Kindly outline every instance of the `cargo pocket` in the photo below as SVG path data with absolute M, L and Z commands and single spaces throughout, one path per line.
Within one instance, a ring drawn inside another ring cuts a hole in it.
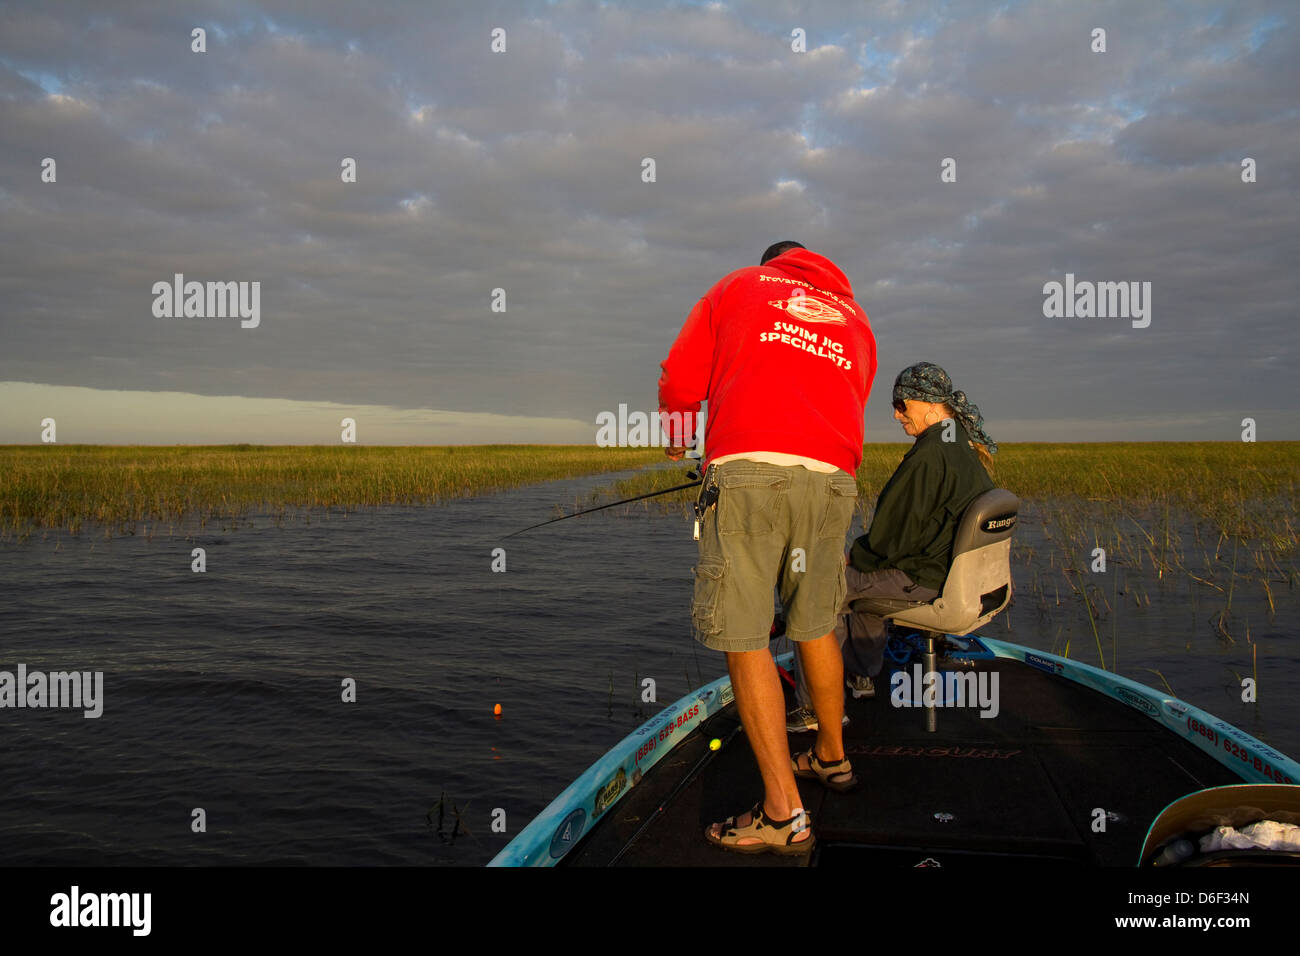
M 720 534 L 727 535 L 745 534 L 750 535 L 769 534 L 776 530 L 779 512 L 790 484 L 790 477 L 779 474 L 750 472 L 737 474 L 721 475 L 719 483 L 721 491 L 718 502 L 718 529 Z
M 856 480 L 853 476 L 845 474 L 831 475 L 826 486 L 826 506 L 818 533 L 818 538 L 844 538 L 850 527 L 858 496 L 858 489 Z
M 692 624 L 695 638 L 707 644 L 709 639 L 722 633 L 723 627 L 721 602 L 725 565 L 722 560 L 710 559 L 703 560 L 694 568 L 695 582 L 692 606 Z

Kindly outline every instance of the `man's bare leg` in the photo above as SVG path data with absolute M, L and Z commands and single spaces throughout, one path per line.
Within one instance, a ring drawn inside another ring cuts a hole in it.
M 842 723 L 844 706 L 843 663 L 841 648 L 834 631 L 814 640 L 798 642 L 796 648 L 819 726 L 815 750 L 817 757 L 823 764 L 836 763 L 844 758 Z
M 795 809 L 804 807 L 793 774 L 785 724 L 784 697 L 775 664 L 767 648 L 746 652 L 728 652 L 726 656 L 736 702 L 742 724 L 756 758 L 765 789 L 764 812 L 768 819 L 777 821 L 791 819 Z M 737 817 L 737 824 L 743 827 L 749 824 L 749 813 Z M 721 835 L 721 827 L 715 823 L 714 834 Z M 796 843 L 809 837 L 801 836 Z

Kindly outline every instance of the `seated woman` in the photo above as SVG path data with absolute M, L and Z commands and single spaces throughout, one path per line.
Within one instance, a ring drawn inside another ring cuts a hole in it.
M 847 592 L 835 629 L 842 646 L 846 683 L 855 698 L 875 696 L 873 678 L 880 674 L 887 637 L 885 620 L 876 615 L 851 611 L 850 603 L 866 597 L 897 598 L 927 603 L 938 597 L 950 565 L 956 530 L 964 510 L 977 496 L 994 488 L 990 475 L 996 445 L 986 433 L 979 409 L 954 387 L 944 369 L 924 361 L 901 371 L 893 386 L 894 417 L 915 441 L 879 495 L 870 530 L 854 542 L 847 556 L 846 578 Z M 818 729 L 808 693 L 796 664 L 798 706 L 786 716 L 789 732 Z

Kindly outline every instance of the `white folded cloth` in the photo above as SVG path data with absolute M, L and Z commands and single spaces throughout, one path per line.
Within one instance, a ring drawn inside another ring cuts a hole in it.
M 1300 850 L 1300 826 L 1265 820 L 1237 829 L 1222 825 L 1199 839 L 1201 852 L 1208 853 L 1226 849 L 1239 849 Z

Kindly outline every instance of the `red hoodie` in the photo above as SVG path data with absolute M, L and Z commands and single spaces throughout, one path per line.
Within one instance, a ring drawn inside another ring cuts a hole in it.
M 708 460 L 737 453 L 768 451 L 810 457 L 855 473 L 862 459 L 864 407 L 876 369 L 875 341 L 866 314 L 853 300 L 848 278 L 828 259 L 805 249 L 792 249 L 761 266 L 742 268 L 724 277 L 695 306 L 661 367 L 659 402 L 664 424 L 671 445 L 686 446 L 694 432 L 702 399 L 709 402 L 705 439 Z

